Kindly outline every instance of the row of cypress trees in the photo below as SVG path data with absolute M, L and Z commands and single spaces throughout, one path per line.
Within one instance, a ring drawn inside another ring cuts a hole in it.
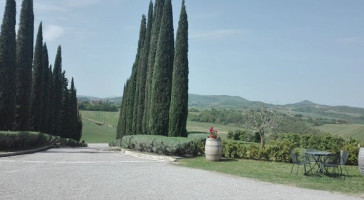
M 73 77 L 72 79 L 70 89 L 68 89 L 68 81 L 62 68 L 62 63 L 61 46 L 58 47 L 57 53 L 53 70 L 49 63 L 47 44 L 43 42 L 43 36 L 42 23 L 40 23 L 33 53 L 34 25 L 33 0 L 23 0 L 21 10 L 19 27 L 17 35 L 15 34 L 16 18 L 16 4 L 15 0 L 7 0 L 1 29 L 0 42 L 0 130 L 31 131 L 38 131 L 55 135 L 79 140 L 81 137 L 82 124 L 80 115 L 78 111 L 76 92 Z
M 173 17 L 171 0 L 156 0 L 153 11 L 153 3 L 150 2 L 148 14 L 148 21 L 143 14 L 140 29 L 137 53 L 133 66 L 131 76 L 124 86 L 124 91 L 117 130 L 117 139 L 125 135 L 144 134 L 160 135 L 180 137 L 187 137 L 186 125 L 188 110 L 188 22 L 185 4 L 183 0 L 177 32 L 176 45 L 174 39 Z

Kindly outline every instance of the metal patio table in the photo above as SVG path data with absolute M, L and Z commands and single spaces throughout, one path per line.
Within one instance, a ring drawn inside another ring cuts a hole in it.
M 325 174 L 323 173 L 328 172 L 326 168 L 325 169 L 324 164 L 330 155 L 333 155 L 333 153 L 324 151 L 308 151 L 305 153 L 307 161 L 315 163 L 312 165 L 314 166 L 309 165 L 310 167 L 310 168 L 307 172 L 307 174 L 311 172 L 315 169 L 315 166 L 317 166 L 317 170 L 316 172 L 320 174 Z

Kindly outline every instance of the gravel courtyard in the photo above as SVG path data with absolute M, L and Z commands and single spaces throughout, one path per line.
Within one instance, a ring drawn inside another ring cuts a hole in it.
M 12 157 L 0 158 L 0 199 L 8 200 L 17 199 L 114 199 L 207 199 L 265 199 L 269 200 L 276 199 L 325 199 L 329 200 L 360 199 L 359 197 L 354 197 L 328 192 L 279 185 L 243 178 L 200 170 L 186 168 L 166 162 L 143 159 L 127 156 L 120 152 L 109 151 L 105 145 L 91 145 L 87 148 L 75 148 L 53 149 L 43 152 L 32 154 Z

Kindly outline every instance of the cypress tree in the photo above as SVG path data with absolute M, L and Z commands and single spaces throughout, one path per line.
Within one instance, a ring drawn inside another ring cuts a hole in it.
M 163 9 L 163 13 L 156 54 L 152 81 L 151 102 L 150 106 L 151 108 L 149 123 L 150 130 L 151 134 L 155 134 L 168 135 L 169 123 L 169 111 L 171 95 L 171 89 L 172 77 L 174 54 L 174 40 L 173 17 L 171 0 L 166 0 Z
M 30 129 L 29 128 L 30 111 L 32 76 L 32 63 L 33 55 L 34 21 L 33 4 L 33 0 L 23 0 L 21 8 L 20 22 L 17 36 L 16 61 L 17 70 L 16 101 L 16 120 L 15 129 L 21 131 Z
M 16 35 L 15 31 L 16 19 L 16 4 L 15 0 L 7 0 L 4 13 L 3 20 L 1 27 L 0 40 L 0 105 L 0 130 L 12 130 L 14 125 L 15 116 L 16 88 Z
M 63 71 L 61 76 L 62 80 L 62 90 L 63 88 L 62 95 L 63 93 L 61 105 L 60 120 L 60 129 L 59 136 L 66 138 L 70 138 L 71 134 L 70 133 L 70 109 L 70 103 L 68 85 L 68 81 L 66 77 L 65 76 L 65 71 Z
M 150 2 L 148 14 L 148 18 L 146 34 L 142 51 L 139 73 L 138 80 L 138 89 L 137 87 L 138 94 L 137 92 L 138 97 L 137 101 L 134 103 L 136 104 L 134 118 L 135 116 L 136 128 L 136 133 L 147 134 L 147 133 L 144 128 L 144 131 L 143 128 L 143 119 L 145 103 L 146 97 L 145 98 L 146 79 L 147 75 L 148 59 L 150 45 L 150 41 L 153 22 L 153 4 L 151 0 Z
M 154 67 L 156 51 L 157 51 L 157 45 L 159 36 L 160 28 L 163 12 L 164 0 L 156 0 L 154 10 L 153 20 L 152 27 L 152 31 L 150 37 L 150 45 L 148 53 L 148 58 L 147 73 L 145 89 L 145 104 L 143 116 L 142 127 L 142 132 L 146 134 L 150 134 L 149 123 L 150 108 L 151 98 L 152 83 Z
M 177 33 L 173 71 L 172 82 L 171 103 L 169 113 L 169 136 L 178 137 L 182 136 L 187 137 L 186 125 L 188 113 L 188 75 L 189 71 L 188 64 L 188 22 L 185 4 L 185 1 L 183 0 L 182 5 L 179 22 Z
M 83 127 L 82 121 L 82 117 L 80 113 L 79 114 L 79 110 L 77 110 L 78 115 L 77 116 L 76 130 L 76 134 L 74 139 L 77 141 L 81 141 L 80 140 L 82 136 L 82 125 Z
M 134 104 L 136 92 L 138 69 L 140 57 L 142 47 L 143 47 L 146 29 L 145 21 L 145 16 L 143 15 L 141 22 L 139 36 L 137 52 L 134 64 L 133 65 L 132 71 L 128 87 L 128 92 L 126 104 L 126 134 L 130 135 L 135 133 L 134 112 Z
M 140 120 L 141 121 L 142 120 L 138 118 L 139 97 L 141 92 L 140 88 L 143 84 L 141 78 L 142 75 L 143 77 L 143 71 L 141 63 L 143 52 L 145 42 L 146 34 L 146 18 L 143 14 L 142 18 L 140 30 L 140 35 L 142 35 L 142 40 L 138 50 L 139 57 L 138 59 L 136 76 L 135 77 L 135 93 L 133 103 L 133 132 L 136 134 L 141 134 L 141 130 L 138 130 L 138 126 Z
M 72 77 L 69 97 L 69 104 L 70 128 L 70 138 L 74 139 L 78 141 L 79 141 L 80 138 L 78 132 L 78 122 L 79 114 L 78 110 L 77 97 L 76 90 L 74 84 L 74 80 Z
M 61 129 L 62 125 L 60 119 L 62 107 L 63 93 L 64 89 L 63 86 L 62 67 L 62 57 L 61 46 L 59 46 L 57 50 L 57 52 L 54 65 L 53 74 L 54 87 L 53 90 L 54 94 L 53 111 L 53 127 L 54 125 L 52 132 L 57 136 L 61 136 Z
M 49 130 L 49 123 L 48 121 L 50 116 L 49 112 L 50 106 L 50 93 L 51 87 L 50 89 L 51 83 L 50 84 L 51 78 L 50 80 L 51 76 L 49 66 L 48 50 L 45 42 L 42 49 L 42 56 L 43 74 L 44 78 L 43 83 L 43 90 L 42 101 L 43 105 L 42 110 L 42 115 L 41 120 L 42 118 L 41 132 L 46 133 L 50 133 Z
M 43 57 L 43 40 L 42 25 L 42 21 L 39 26 L 36 42 L 35 47 L 33 62 L 33 80 L 31 97 L 31 116 L 30 120 L 31 124 L 31 129 L 34 131 L 39 131 L 41 130 L 42 120 L 42 116 L 43 110 L 42 112 L 43 98 L 43 84 L 44 79 L 43 60 L 42 55 Z
M 55 128 L 55 117 L 54 113 L 55 105 L 55 95 L 54 88 L 55 90 L 54 83 L 54 78 L 52 70 L 52 65 L 50 65 L 48 75 L 49 73 L 49 86 L 48 105 L 49 103 L 48 112 L 48 118 L 46 119 L 47 127 L 46 125 L 47 131 L 45 132 L 50 134 L 55 135 L 53 131 Z
M 118 120 L 117 130 L 117 134 L 116 138 L 118 139 L 123 137 L 126 133 L 126 101 L 128 94 L 128 89 L 127 85 L 128 81 L 127 82 L 124 86 L 123 94 L 122 98 L 122 102 L 120 107 L 119 122 Z

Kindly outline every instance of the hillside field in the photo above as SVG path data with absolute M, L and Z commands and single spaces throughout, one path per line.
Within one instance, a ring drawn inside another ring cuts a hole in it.
M 82 140 L 88 143 L 106 143 L 110 142 L 116 138 L 116 128 L 118 121 L 119 116 L 119 112 L 113 112 L 91 111 L 80 111 L 83 119 L 83 123 Z M 342 136 L 342 137 L 347 138 L 351 137 L 359 139 L 364 140 L 364 125 L 360 124 L 326 124 L 321 126 L 315 127 L 319 129 L 325 133 L 329 133 Z M 208 123 L 203 122 L 187 121 L 187 130 L 190 132 L 208 132 L 211 126 L 214 126 L 215 130 L 219 131 L 220 136 L 225 136 L 229 130 L 235 130 L 240 128 L 238 127 L 227 125 Z
M 80 111 L 82 116 L 83 126 L 81 142 L 83 140 L 88 143 L 106 143 L 110 142 L 116 138 L 116 129 L 118 121 L 119 116 L 119 112 L 113 112 L 91 111 Z M 200 122 L 196 122 L 188 121 L 187 124 L 187 130 L 190 132 L 209 132 L 210 127 L 214 125 L 214 129 L 218 131 L 221 136 L 225 136 L 229 130 L 235 130 L 240 128 L 227 125 L 216 124 Z
M 351 137 L 359 139 L 364 140 L 364 125 L 360 124 L 327 124 L 317 127 L 318 129 L 325 133 L 329 133 L 342 136 L 342 137 L 347 138 Z

